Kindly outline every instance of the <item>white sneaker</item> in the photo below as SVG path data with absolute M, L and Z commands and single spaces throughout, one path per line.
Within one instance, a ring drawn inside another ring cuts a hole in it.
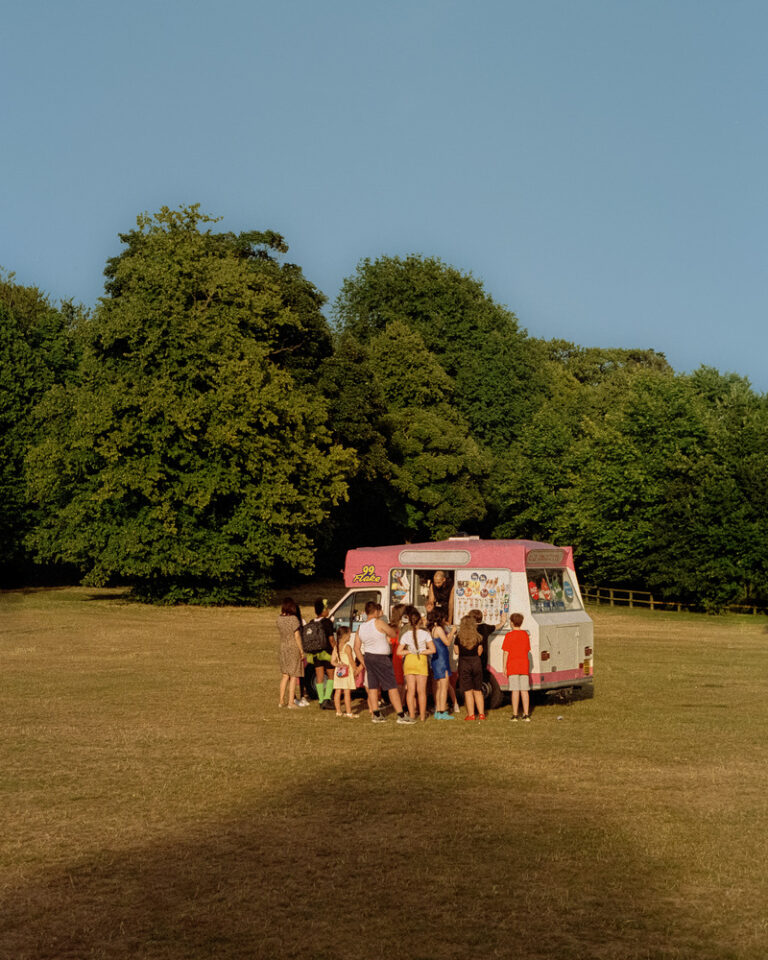
M 295 697 L 294 702 L 297 707 L 306 707 L 310 705 L 308 700 L 304 696 L 300 699 L 296 698 Z

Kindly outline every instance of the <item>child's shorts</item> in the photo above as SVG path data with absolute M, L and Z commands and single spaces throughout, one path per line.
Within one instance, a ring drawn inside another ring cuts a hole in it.
M 459 659 L 459 684 L 462 692 L 475 691 L 482 692 L 483 671 L 481 658 L 478 656 L 464 656 Z
M 513 674 L 508 677 L 509 684 L 508 689 L 511 691 L 526 691 L 530 690 L 530 682 L 528 674 L 521 675 L 517 674 Z
M 397 686 L 390 658 L 385 654 L 365 654 L 366 676 L 366 685 L 367 689 L 391 690 Z
M 428 657 L 424 655 L 419 656 L 408 652 L 404 658 L 403 665 L 403 669 L 404 675 L 428 676 Z

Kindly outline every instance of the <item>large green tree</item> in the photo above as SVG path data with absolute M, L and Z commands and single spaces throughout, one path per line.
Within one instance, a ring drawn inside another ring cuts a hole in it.
M 365 258 L 359 264 L 354 275 L 346 279 L 333 308 L 337 325 L 365 344 L 396 320 L 417 333 L 454 385 L 453 402 L 469 426 L 473 438 L 496 452 L 510 446 L 519 428 L 537 407 L 540 390 L 540 346 L 523 331 L 513 313 L 493 300 L 477 279 L 433 258 L 412 255 L 405 258 L 383 256 L 374 261 Z
M 333 355 L 323 362 L 318 373 L 318 383 L 329 407 L 329 422 L 334 441 L 356 452 L 356 465 L 349 479 L 348 498 L 335 506 L 320 535 L 319 561 L 325 572 L 335 575 L 343 568 L 346 551 L 352 547 L 396 542 L 400 537 L 400 530 L 390 508 L 392 500 L 391 479 L 390 442 L 386 403 L 367 350 L 350 334 L 343 334 L 337 338 Z
M 485 518 L 486 509 L 481 487 L 489 468 L 490 459 L 472 437 L 464 417 L 451 403 L 453 388 L 450 378 L 428 349 L 421 336 L 400 320 L 392 320 L 370 342 L 369 349 L 374 376 L 386 403 L 385 430 L 389 440 L 389 458 L 391 462 L 391 486 L 390 511 L 405 538 L 412 539 L 441 539 L 462 529 L 475 528 Z
M 68 303 L 56 308 L 38 288 L 16 284 L 13 274 L 0 274 L 0 543 L 2 547 L 0 558 L 0 574 L 5 583 L 34 576 L 31 559 L 24 542 L 37 521 L 39 511 L 29 496 L 26 483 L 25 458 L 39 427 L 35 414 L 35 406 L 53 384 L 66 382 L 73 373 L 76 362 L 73 333 L 74 325 L 82 316 L 82 310 Z
M 601 401 L 585 419 L 582 434 L 570 456 L 571 484 L 561 497 L 557 532 L 579 546 L 584 572 L 594 582 L 644 587 L 663 597 L 697 603 L 714 610 L 728 603 L 768 601 L 768 501 L 761 478 L 768 472 L 768 412 L 765 399 L 756 395 L 740 377 L 726 377 L 704 368 L 690 377 L 663 371 L 625 372 L 601 385 Z
M 537 398 L 537 406 L 525 423 L 519 426 L 514 443 L 496 456 L 489 488 L 495 500 L 492 509 L 496 519 L 494 535 L 549 540 L 562 528 L 561 519 L 569 501 L 570 492 L 584 464 L 576 460 L 579 444 L 588 425 L 593 421 L 599 422 L 615 402 L 615 395 L 628 389 L 634 376 L 645 371 L 673 374 L 664 356 L 654 351 L 613 348 L 587 348 L 562 340 L 540 341 L 540 377 L 542 388 Z M 615 390 L 608 385 L 619 382 Z
M 326 351 L 318 311 L 322 298 L 295 267 L 281 268 L 275 255 L 286 248 L 277 234 L 251 232 L 238 235 L 211 232 L 211 221 L 194 206 L 137 218 L 137 229 L 122 237 L 128 249 L 108 263 L 106 293 L 84 333 L 77 384 L 51 391 L 44 402 L 49 430 L 29 456 L 33 492 L 49 508 L 32 538 L 40 556 L 70 561 L 83 569 L 87 583 L 99 584 L 115 577 L 134 583 L 139 594 L 171 600 L 231 601 L 258 597 L 275 569 L 282 565 L 307 573 L 314 567 L 314 535 L 346 490 L 346 479 L 355 455 L 330 439 L 326 405 L 316 390 L 298 387 Z

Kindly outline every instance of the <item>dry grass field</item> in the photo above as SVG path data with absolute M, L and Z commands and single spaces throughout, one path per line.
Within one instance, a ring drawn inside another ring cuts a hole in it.
M 0 957 L 15 960 L 244 958 L 463 960 L 487 958 L 764 960 L 768 952 L 768 635 L 764 618 L 702 616 L 595 609 L 597 695 L 592 701 L 537 706 L 532 724 L 509 724 L 507 706 L 481 724 L 430 722 L 412 727 L 344 720 L 318 710 L 278 711 L 275 609 L 165 609 L 131 604 L 119 593 L 78 588 L 0 593 L 0 899 Z

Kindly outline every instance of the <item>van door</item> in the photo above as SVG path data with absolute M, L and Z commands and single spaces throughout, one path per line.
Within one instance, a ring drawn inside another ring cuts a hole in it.
M 365 606 L 370 601 L 381 604 L 382 591 L 375 589 L 355 589 L 346 594 L 332 610 L 331 615 L 335 628 L 342 626 L 349 627 L 352 633 L 356 633 L 360 623 L 366 621 Z
M 562 686 L 581 685 L 587 680 L 591 686 L 592 666 L 593 623 L 585 612 L 570 614 L 566 623 L 562 623 L 562 614 L 534 614 L 539 633 L 539 668 L 534 664 L 534 673 L 541 672 L 540 681 L 535 684 L 536 688 L 554 688 Z

